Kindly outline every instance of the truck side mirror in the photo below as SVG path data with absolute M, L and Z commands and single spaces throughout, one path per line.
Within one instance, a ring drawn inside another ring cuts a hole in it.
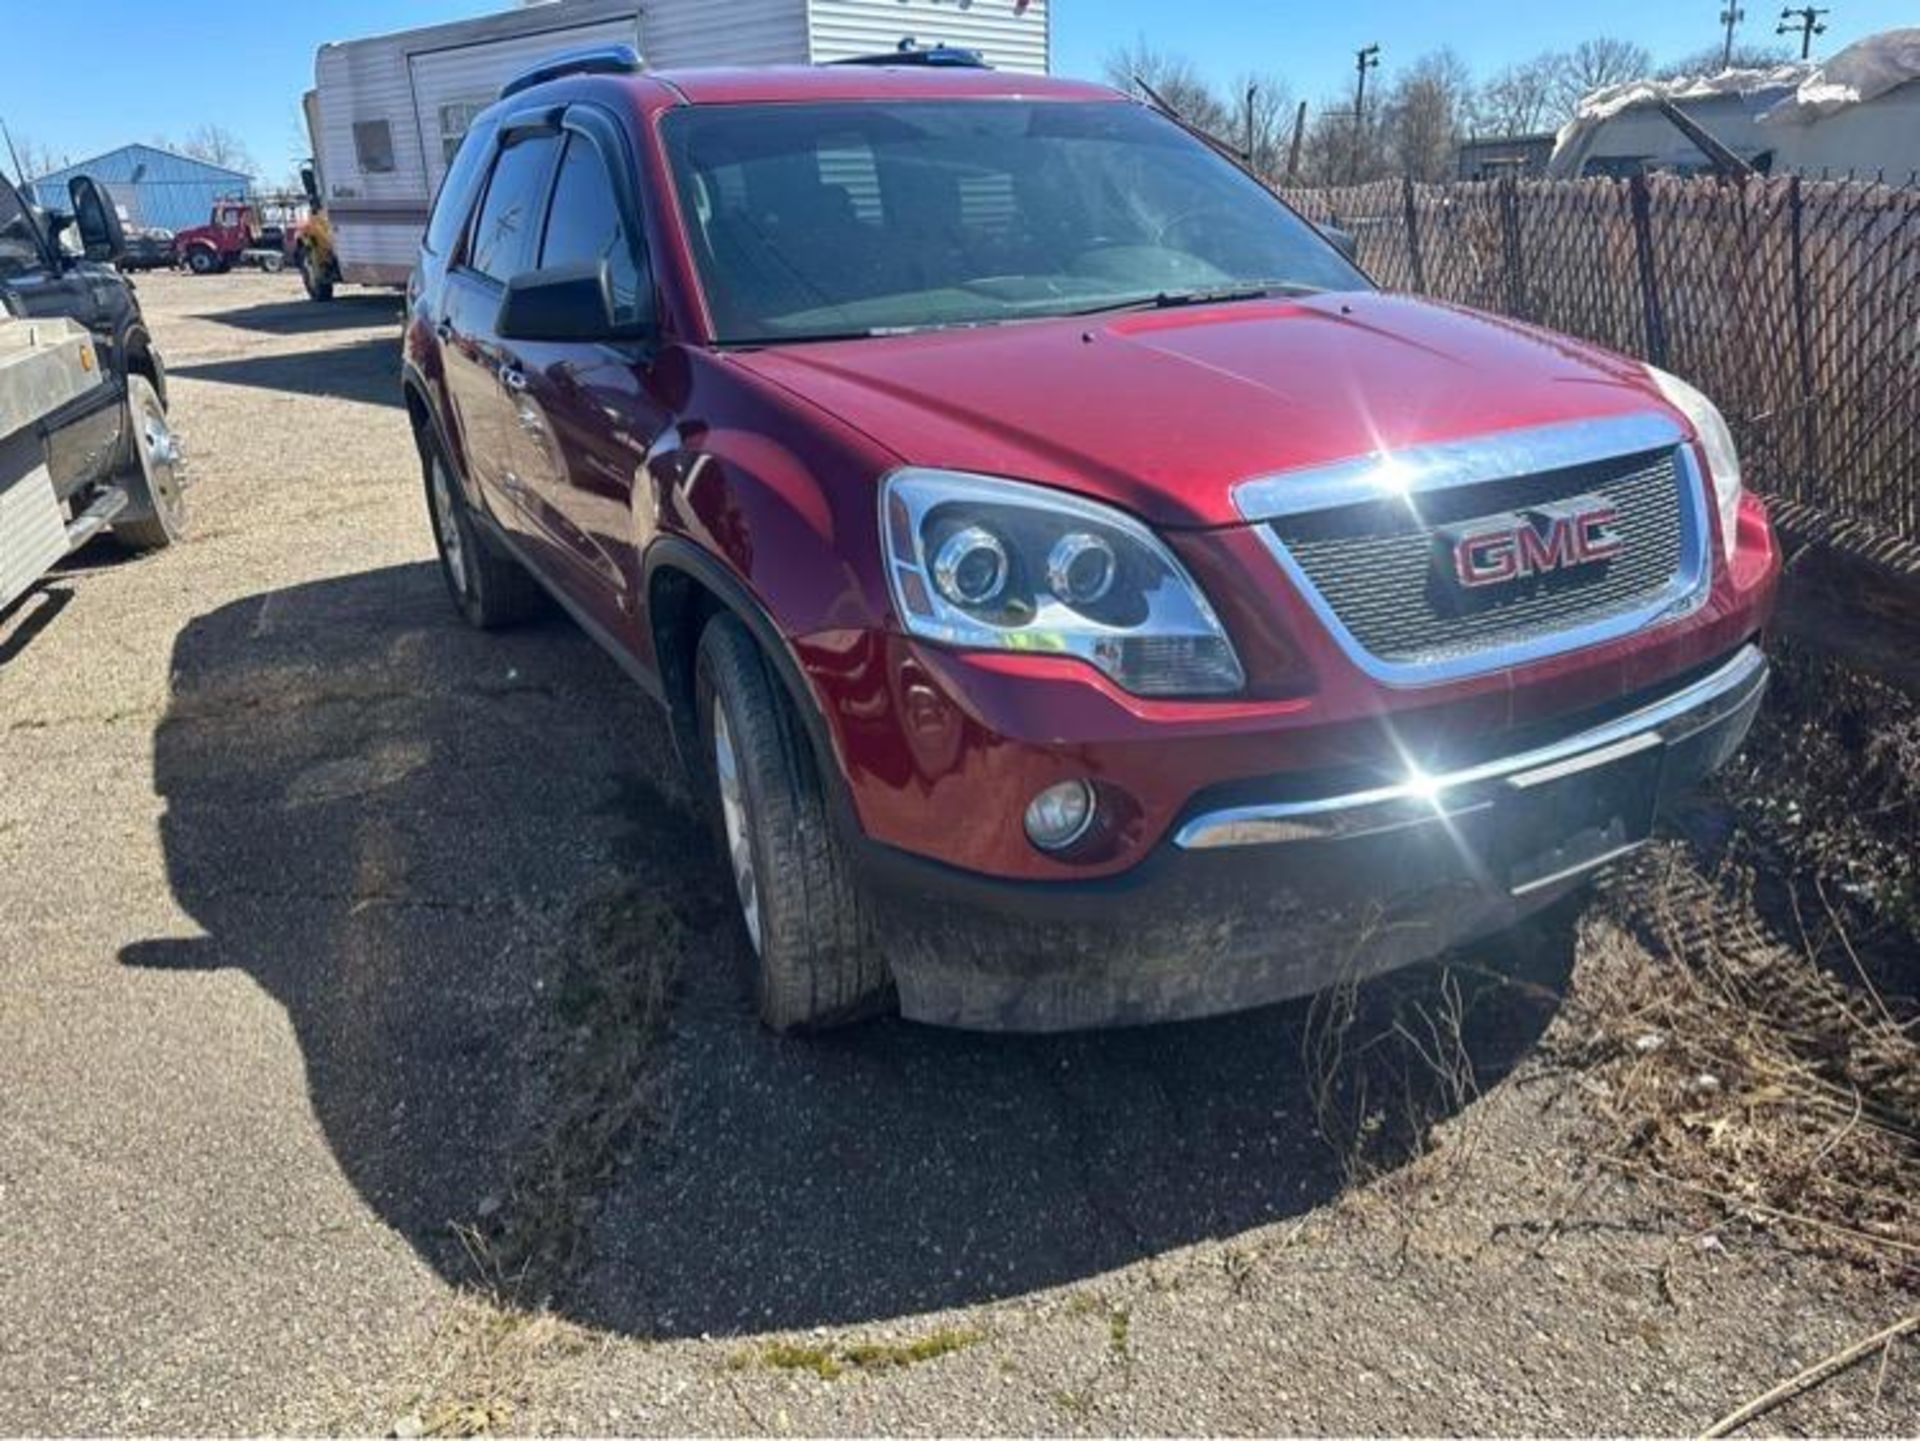
M 82 175 L 70 179 L 68 188 L 83 253 L 88 260 L 112 263 L 121 259 L 126 253 L 125 233 L 116 211 L 99 186 L 91 177 Z

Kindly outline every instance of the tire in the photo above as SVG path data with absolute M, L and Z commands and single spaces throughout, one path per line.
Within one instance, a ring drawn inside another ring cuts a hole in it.
M 461 487 L 436 444 L 424 447 L 424 469 L 427 505 L 443 578 L 455 607 L 472 627 L 484 630 L 505 628 L 539 613 L 544 607 L 545 596 L 536 582 L 516 560 L 500 551 L 473 517 Z
M 310 299 L 321 302 L 331 301 L 334 293 L 334 283 L 323 262 L 316 261 L 311 247 L 303 246 L 299 252 L 299 268 L 305 291 Z
M 274 253 L 264 257 L 261 262 L 261 268 L 268 273 L 278 273 L 284 268 L 284 256 Z
M 709 796 L 753 963 L 753 988 L 759 1019 L 776 1033 L 815 1030 L 859 1019 L 880 1009 L 889 997 L 889 981 L 848 856 L 835 830 L 815 757 L 789 694 L 741 620 L 723 612 L 708 622 L 699 642 L 696 664 L 697 711 Z
M 127 377 L 128 430 L 135 457 L 124 478 L 129 495 L 129 505 L 110 527 L 116 540 L 133 550 L 158 550 L 172 545 L 186 533 L 188 512 L 184 494 L 185 472 L 177 441 L 158 395 L 148 378 L 135 372 Z
M 202 276 L 211 274 L 220 268 L 218 258 L 212 251 L 201 246 L 188 250 L 186 257 L 187 268 L 193 273 Z

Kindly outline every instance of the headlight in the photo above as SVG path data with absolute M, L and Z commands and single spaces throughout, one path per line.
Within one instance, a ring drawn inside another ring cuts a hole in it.
M 894 602 L 910 633 L 961 647 L 1068 654 L 1090 662 L 1129 692 L 1147 696 L 1210 695 L 1237 692 L 1245 682 L 1238 658 L 1205 597 L 1171 552 L 1144 525 L 1108 507 L 1041 486 L 947 471 L 904 469 L 888 478 L 882 494 L 882 532 Z
M 1716 498 L 1725 555 L 1730 562 L 1735 548 L 1738 505 L 1742 490 L 1742 477 L 1734 439 L 1720 411 L 1706 396 L 1685 381 L 1650 364 L 1646 369 L 1668 402 L 1684 413 L 1697 434 L 1706 458 Z

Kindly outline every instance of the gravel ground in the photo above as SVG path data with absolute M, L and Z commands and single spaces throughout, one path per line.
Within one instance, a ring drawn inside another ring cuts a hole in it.
M 1426 969 L 1362 992 L 1352 1029 L 1307 1003 L 1212 1023 L 1047 1041 L 974 1038 L 884 1022 L 813 1043 L 775 1041 L 755 1028 L 735 980 L 740 942 L 662 727 L 611 664 L 560 619 L 489 637 L 459 627 L 440 590 L 397 387 L 397 303 L 369 293 L 312 306 L 284 275 L 139 281 L 173 376 L 173 411 L 193 459 L 194 538 L 167 554 L 130 561 L 96 544 L 0 623 L 0 1432 L 558 1430 L 1694 1432 L 1753 1394 L 1911 1310 L 1912 1300 L 1745 1223 L 1705 1233 L 1581 1160 L 1586 1081 L 1541 1059 L 1564 996 L 1601 948 L 1637 944 L 1591 917 L 1558 914 L 1504 945 Z M 1920 1431 L 1920 1366 L 1913 1341 L 1769 1416 L 1766 1429 Z M 1397 1071 L 1309 1064 L 1330 1038 L 1406 1061 Z M 1426 1045 L 1358 1043 L 1457 1013 Z M 1440 1054 L 1456 1030 L 1470 1067 Z

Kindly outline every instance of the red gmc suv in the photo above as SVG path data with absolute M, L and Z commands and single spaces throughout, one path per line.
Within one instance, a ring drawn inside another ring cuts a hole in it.
M 1179 122 L 1099 86 L 995 73 L 949 53 L 874 65 L 642 73 L 630 50 L 565 55 L 513 82 L 471 128 L 438 195 L 412 280 L 403 378 L 441 560 L 454 602 L 476 626 L 504 625 L 550 594 L 663 705 L 729 855 L 763 1020 L 779 1030 L 832 1023 L 893 1003 L 908 1017 L 956 1026 L 1040 1030 L 1196 1016 L 1269 1002 L 1428 957 L 1546 905 L 1646 838 L 1662 803 L 1729 758 L 1759 705 L 1778 553 L 1714 405 L 1675 376 L 1534 327 L 1376 290 L 1336 244 Z

